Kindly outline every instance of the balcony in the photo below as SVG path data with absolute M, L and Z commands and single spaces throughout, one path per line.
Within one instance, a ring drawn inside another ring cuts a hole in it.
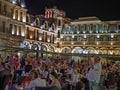
M 120 47 L 120 41 L 62 41 L 62 46 L 87 46 L 100 47 L 104 46 L 105 47 Z

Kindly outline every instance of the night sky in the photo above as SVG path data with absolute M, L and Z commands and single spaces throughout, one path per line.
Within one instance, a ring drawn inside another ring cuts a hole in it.
M 63 10 L 66 12 L 66 17 L 73 19 L 78 19 L 80 17 L 95 16 L 99 18 L 104 21 L 105 20 L 120 20 L 120 6 L 118 0 L 25 0 L 26 2 L 26 6 L 28 10 L 28 13 L 33 15 L 40 14 L 44 14 L 45 12 L 45 7 L 50 7 L 50 8 L 54 6 L 57 6 L 58 9 Z

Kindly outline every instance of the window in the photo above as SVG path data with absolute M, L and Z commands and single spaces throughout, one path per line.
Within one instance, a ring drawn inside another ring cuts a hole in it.
M 1 6 L 2 6 L 0 1 L 0 14 L 1 12 Z
M 18 32 L 21 37 L 21 26 L 19 26 L 19 31 Z
M 120 30 L 120 25 L 118 25 L 118 29 Z
M 28 15 L 27 14 L 26 21 L 28 23 L 30 23 L 30 20 Z
M 3 11 L 3 15 L 6 15 L 7 13 L 7 5 L 4 5 Z
M 16 9 L 15 15 L 15 19 L 18 20 L 18 11 Z
M 61 26 L 61 20 L 58 20 L 58 26 Z
M 92 33 L 94 31 L 94 27 L 93 24 L 90 24 L 89 27 L 89 33 Z
M 44 36 L 45 36 L 45 32 L 43 32 L 42 37 L 42 41 L 44 42 L 45 41 Z
M 22 12 L 20 12 L 20 21 L 22 21 Z
M 13 18 L 13 8 L 11 8 L 11 18 Z
M 17 25 L 14 25 L 14 34 L 17 35 Z
M 39 19 L 36 19 L 36 26 L 39 26 Z
M 44 35 L 45 41 L 46 43 L 47 41 L 47 32 L 45 32 L 45 37 Z
M 82 26 L 78 25 L 78 30 L 76 31 L 80 33 L 81 27 Z
M 87 29 L 85 24 L 83 25 L 82 26 L 82 32 L 85 33 L 86 33 L 86 29 Z
M 49 28 L 48 27 L 48 22 L 46 20 L 45 25 L 45 29 Z
M 60 38 L 60 30 L 58 30 L 58 34 L 57 37 Z
M 117 29 L 117 24 L 109 24 L 108 28 L 111 33 L 114 33 Z
M 29 39 L 33 39 L 34 31 L 29 30 Z
M 54 43 L 54 33 L 52 36 L 52 43 Z
M 2 25 L 2 32 L 5 32 L 5 26 L 6 24 L 3 20 Z
M 120 25 L 118 25 L 117 28 L 116 32 L 120 32 Z
M 12 32 L 13 26 L 14 25 L 10 24 L 8 33 L 11 34 Z
M 36 40 L 37 35 L 36 34 L 36 30 L 35 28 L 33 34 L 34 32 L 33 37 L 33 39 Z
M 28 40 L 29 38 L 29 27 L 27 27 L 26 34 Z
M 43 32 L 42 39 L 43 42 L 47 42 L 47 32 Z
M 37 33 L 36 38 L 37 42 L 39 39 L 39 31 L 38 29 L 36 35 Z

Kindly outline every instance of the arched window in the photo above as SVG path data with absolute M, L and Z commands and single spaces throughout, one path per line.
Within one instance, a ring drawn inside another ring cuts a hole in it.
M 36 26 L 40 26 L 40 22 L 38 18 L 37 18 L 35 22 L 36 22 Z
M 52 31 L 55 31 L 55 26 L 56 25 L 52 24 Z
M 46 20 L 44 24 L 45 25 L 45 29 L 48 29 L 48 22 Z
M 30 23 L 30 19 L 29 15 L 27 15 L 26 20 L 27 23 Z
M 92 33 L 94 29 L 94 25 L 92 24 L 90 24 L 89 27 L 89 33 Z
M 86 25 L 84 23 L 81 27 L 82 32 L 85 33 L 86 33 Z
M 93 25 L 93 33 L 96 33 L 97 29 L 97 25 Z

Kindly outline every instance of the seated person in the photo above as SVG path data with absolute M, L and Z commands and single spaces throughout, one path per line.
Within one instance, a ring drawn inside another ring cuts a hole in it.
M 27 90 L 30 90 L 36 87 L 46 87 L 46 81 L 45 80 L 40 78 L 38 71 L 34 70 L 33 69 L 30 73 L 30 76 L 31 80 L 27 88 L 29 89 Z

